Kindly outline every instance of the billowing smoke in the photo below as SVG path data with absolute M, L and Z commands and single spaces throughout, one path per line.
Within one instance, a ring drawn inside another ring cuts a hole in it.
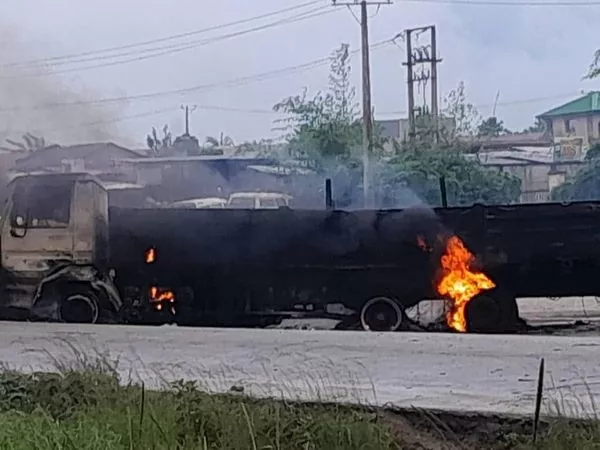
M 8 139 L 23 143 L 23 135 L 30 133 L 37 137 L 43 137 L 46 143 L 65 145 L 76 143 L 105 141 L 110 140 L 123 142 L 117 126 L 119 116 L 115 110 L 102 105 L 85 103 L 100 97 L 91 92 L 80 92 L 64 83 L 58 75 L 48 75 L 49 68 L 44 68 L 38 65 L 14 65 L 18 63 L 39 58 L 22 43 L 14 33 L 3 28 L 0 32 L 0 147 L 12 147 L 5 141 Z M 59 106 L 66 103 L 82 103 L 77 105 Z

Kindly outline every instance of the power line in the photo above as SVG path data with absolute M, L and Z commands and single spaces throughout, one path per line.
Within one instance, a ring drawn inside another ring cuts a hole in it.
M 71 128 L 82 128 L 106 124 L 116 123 L 153 116 L 180 109 L 177 107 L 166 107 L 168 108 L 156 109 L 144 112 L 110 119 L 87 122 L 62 127 L 52 128 L 40 128 L 32 131 L 48 133 L 49 132 L 65 130 Z M 210 111 L 217 111 L 246 114 L 269 115 L 276 115 L 281 114 L 270 109 L 229 107 L 218 105 L 198 105 L 196 109 Z M 582 92 L 571 92 L 552 96 L 538 97 L 498 103 L 498 106 L 514 106 L 535 103 L 542 101 L 553 100 L 580 95 Z M 389 111 L 377 113 L 379 115 L 406 114 L 408 111 Z M 23 134 L 27 131 L 7 130 L 0 130 L 0 133 L 10 131 L 19 134 Z M 490 104 L 479 104 L 473 105 L 477 108 L 482 108 L 494 105 Z
M 198 85 L 190 87 L 164 91 L 134 95 L 106 98 L 91 100 L 84 100 L 68 102 L 55 102 L 29 107 L 18 107 L 0 108 L 0 112 L 11 112 L 23 110 L 33 110 L 50 109 L 60 107 L 116 103 L 128 102 L 135 100 L 144 100 L 167 96 L 182 95 L 200 91 L 205 91 L 221 87 L 235 87 L 243 85 L 262 81 L 271 78 L 304 71 L 316 68 L 331 63 L 331 57 L 328 56 L 301 64 L 286 67 L 261 73 L 208 84 Z M 390 38 L 371 45 L 371 49 L 375 49 L 392 43 Z M 362 50 L 358 49 L 350 52 L 352 55 Z
M 322 14 L 314 14 L 325 10 L 327 7 L 320 7 L 305 12 L 269 23 L 244 30 L 230 33 L 222 35 L 184 43 L 173 44 L 166 46 L 154 47 L 146 49 L 129 51 L 115 54 L 82 58 L 73 60 L 61 61 L 49 64 L 52 66 L 60 66 L 85 62 L 99 61 L 121 57 L 141 54 L 145 53 L 162 52 L 157 55 L 151 55 L 151 57 L 158 56 L 168 53 L 171 49 L 173 52 L 186 50 L 192 48 L 232 38 L 259 31 L 284 24 L 318 16 Z
M 600 1 L 589 0 L 585 1 L 516 1 L 494 0 L 404 0 L 409 2 L 422 3 L 456 4 L 479 6 L 515 6 L 519 7 L 526 6 L 530 6 L 534 7 L 539 6 L 555 6 L 560 7 L 583 6 L 600 6 Z
M 13 76 L 8 76 L 0 77 L 0 79 L 11 79 L 27 77 L 41 77 L 73 72 L 80 72 L 86 70 L 119 65 L 154 58 L 195 48 L 212 43 L 232 38 L 278 26 L 298 22 L 304 20 L 329 14 L 334 11 L 321 7 L 314 10 L 264 25 L 241 31 L 182 45 L 166 47 L 162 49 L 155 48 L 145 51 L 154 51 L 156 52 L 148 55 L 138 56 L 120 60 L 86 66 L 54 71 L 29 74 L 21 74 Z M 109 58 L 115 57 L 112 54 Z
M 574 91 L 567 93 L 559 94 L 551 96 L 537 97 L 511 101 L 494 103 L 481 104 L 477 104 L 473 105 L 475 108 L 480 109 L 495 106 L 493 105 L 502 106 L 515 106 L 527 104 L 538 103 L 544 101 L 553 100 L 557 100 L 575 96 L 582 95 L 582 91 Z M 397 110 L 395 111 L 379 112 L 378 115 L 396 115 L 405 114 L 408 112 L 404 110 Z
M 129 49 L 137 47 L 142 47 L 150 45 L 193 36 L 234 26 L 248 23 L 311 6 L 321 2 L 321 0 L 313 0 L 301 4 L 259 15 L 235 21 L 212 26 L 192 31 L 167 36 L 160 38 L 122 45 L 96 50 L 92 50 L 64 55 L 23 61 L 4 64 L 0 65 L 0 68 L 16 67 L 36 65 L 42 65 L 51 62 L 107 53 Z

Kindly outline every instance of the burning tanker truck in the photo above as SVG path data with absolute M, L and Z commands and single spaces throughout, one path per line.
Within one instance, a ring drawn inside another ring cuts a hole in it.
M 409 324 L 405 310 L 425 299 L 445 299 L 450 307 L 446 317 L 448 328 L 461 332 L 514 332 L 518 325 L 517 297 L 598 295 L 597 277 L 600 204 L 586 203 L 565 206 L 556 204 L 456 208 L 372 211 L 302 210 L 260 210 L 108 209 L 107 193 L 99 181 L 87 174 L 22 175 L 10 184 L 11 194 L 2 217 L 1 250 L 3 296 L 0 305 L 1 320 L 41 320 L 86 323 L 176 323 L 181 325 L 240 326 L 267 326 L 291 317 L 328 317 L 340 320 L 340 328 L 358 326 L 365 330 L 400 331 Z M 335 304 L 344 306 L 343 310 L 331 310 Z

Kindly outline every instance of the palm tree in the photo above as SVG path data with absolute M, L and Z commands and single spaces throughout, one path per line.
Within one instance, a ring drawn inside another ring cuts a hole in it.
M 207 136 L 205 140 L 206 144 L 212 147 L 227 147 L 234 146 L 235 144 L 233 139 L 229 136 L 225 136 L 223 132 L 221 132 L 219 139 L 216 138 L 212 136 Z
M 12 148 L 6 149 L 10 151 L 15 151 L 34 152 L 47 147 L 45 139 L 42 137 L 38 137 L 30 133 L 25 133 L 22 137 L 23 142 L 21 142 L 9 139 L 6 139 L 6 142 L 17 148 Z

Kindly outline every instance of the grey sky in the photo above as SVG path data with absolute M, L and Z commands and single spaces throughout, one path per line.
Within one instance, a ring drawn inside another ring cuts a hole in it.
M 14 62 L 101 49 L 191 31 L 266 13 L 303 3 L 307 0 L 143 0 L 104 0 L 100 3 L 69 0 L 2 0 L 0 7 L 1 26 L 0 85 L 1 108 L 26 106 L 22 110 L 0 113 L 0 134 L 18 137 L 19 131 L 36 130 L 54 140 L 74 141 L 105 138 L 102 128 L 120 143 L 142 145 L 149 128 L 169 123 L 174 133 L 182 132 L 181 102 L 199 105 L 192 117 L 192 132 L 201 137 L 226 133 L 237 141 L 273 136 L 272 121 L 276 116 L 267 112 L 280 98 L 300 92 L 304 85 L 315 91 L 327 84 L 327 66 L 247 84 L 212 89 L 116 104 L 53 108 L 32 111 L 30 107 L 39 103 L 135 95 L 215 83 L 308 62 L 326 56 L 343 41 L 359 49 L 359 26 L 346 8 L 338 8 L 329 14 L 158 57 L 130 63 L 56 75 L 15 78 L 16 71 L 5 66 Z M 490 115 L 497 90 L 501 90 L 497 114 L 509 128 L 523 128 L 534 122 L 534 115 L 569 99 L 582 89 L 599 89 L 600 83 L 581 80 L 599 43 L 596 32 L 600 5 L 574 6 L 490 6 L 398 1 L 391 6 L 382 7 L 377 16 L 371 7 L 371 42 L 386 40 L 408 27 L 437 24 L 440 55 L 444 59 L 439 70 L 441 95 L 464 80 L 470 101 L 477 105 L 482 115 Z M 372 81 L 374 105 L 379 118 L 399 117 L 406 106 L 402 49 L 390 44 L 372 51 Z M 270 18 L 189 38 L 197 40 L 257 26 L 299 13 L 295 11 Z M 52 67 L 59 71 L 113 60 L 97 60 L 90 63 Z M 205 105 L 253 111 L 218 111 L 201 109 Z M 359 57 L 353 57 L 354 77 L 359 84 Z M 153 45 L 166 46 L 187 41 L 183 39 Z M 542 97 L 546 100 L 512 103 Z M 81 126 L 94 121 L 94 126 Z

